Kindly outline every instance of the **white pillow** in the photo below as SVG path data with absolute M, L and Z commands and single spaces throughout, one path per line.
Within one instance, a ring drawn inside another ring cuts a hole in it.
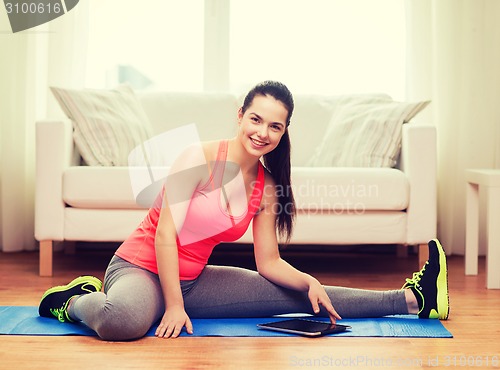
M 152 136 L 152 127 L 139 101 L 131 88 L 127 85 L 122 85 L 112 90 L 99 90 L 91 89 L 75 90 L 50 87 L 53 93 L 65 114 L 73 121 L 73 135 L 76 146 L 86 164 L 90 165 L 113 166 L 126 166 L 128 162 L 128 156 L 130 151 L 147 140 Z
M 418 113 L 429 104 L 429 101 L 412 103 L 391 101 L 380 99 L 369 102 L 362 102 L 344 105 L 337 108 L 333 114 L 326 131 L 324 138 L 308 164 L 317 167 L 329 166 L 340 167 L 394 167 L 401 148 L 401 140 L 402 124 L 409 121 Z

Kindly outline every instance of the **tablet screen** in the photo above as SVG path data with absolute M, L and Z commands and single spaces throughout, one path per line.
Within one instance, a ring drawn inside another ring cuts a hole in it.
M 330 322 L 326 322 L 303 319 L 290 319 L 286 320 L 263 324 L 259 324 L 258 327 L 263 329 L 274 330 L 310 336 L 316 336 L 328 334 L 341 332 L 352 327 L 338 324 L 331 324 Z

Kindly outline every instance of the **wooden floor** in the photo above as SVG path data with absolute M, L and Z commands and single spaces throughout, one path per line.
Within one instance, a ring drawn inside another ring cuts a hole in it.
M 335 368 L 343 367 L 362 368 L 384 368 L 405 369 L 425 367 L 442 368 L 499 368 L 500 356 L 500 290 L 485 290 L 484 260 L 480 260 L 480 275 L 464 277 L 463 257 L 452 257 L 448 260 L 451 311 L 449 320 L 442 323 L 455 337 L 451 339 L 396 338 L 363 338 L 333 337 L 313 339 L 295 337 L 285 338 L 207 338 L 187 337 L 167 340 L 150 337 L 131 342 L 119 343 L 105 342 L 93 337 L 70 336 L 56 337 L 0 336 L 0 369 L 201 369 L 205 368 L 236 369 Z M 407 277 L 415 270 L 416 256 L 400 259 L 395 254 L 351 253 L 318 253 L 313 257 L 297 251 L 288 251 L 283 254 L 295 266 L 316 276 L 322 283 L 374 289 L 399 288 Z M 49 287 L 66 283 L 80 274 L 92 274 L 101 278 L 112 251 L 101 252 L 78 249 L 75 255 L 56 254 L 54 260 L 54 278 L 40 278 L 37 274 L 38 257 L 36 253 L 0 254 L 0 305 L 37 305 L 41 294 Z M 211 263 L 253 267 L 252 255 L 247 252 L 233 253 L 225 250 L 214 253 Z

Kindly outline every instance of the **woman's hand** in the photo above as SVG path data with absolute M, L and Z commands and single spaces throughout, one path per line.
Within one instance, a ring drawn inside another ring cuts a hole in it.
M 174 307 L 168 308 L 162 318 L 161 322 L 156 330 L 155 335 L 160 338 L 174 338 L 178 337 L 181 332 L 184 325 L 188 334 L 193 334 L 193 327 L 191 322 L 183 307 L 176 306 Z
M 331 323 L 335 323 L 337 319 L 341 319 L 340 315 L 336 312 L 324 288 L 316 279 L 312 278 L 309 285 L 308 296 L 315 314 L 317 314 L 321 311 L 319 305 L 322 305 L 327 311 L 329 315 Z

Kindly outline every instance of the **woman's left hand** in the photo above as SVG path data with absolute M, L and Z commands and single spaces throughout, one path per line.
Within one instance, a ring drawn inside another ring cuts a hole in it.
M 317 280 L 313 278 L 310 283 L 308 292 L 308 296 L 315 314 L 317 314 L 321 311 L 319 305 L 322 305 L 327 311 L 329 315 L 331 323 L 335 323 L 337 319 L 341 319 L 340 315 L 336 311 L 333 306 L 330 299 L 327 294 L 324 288 Z

